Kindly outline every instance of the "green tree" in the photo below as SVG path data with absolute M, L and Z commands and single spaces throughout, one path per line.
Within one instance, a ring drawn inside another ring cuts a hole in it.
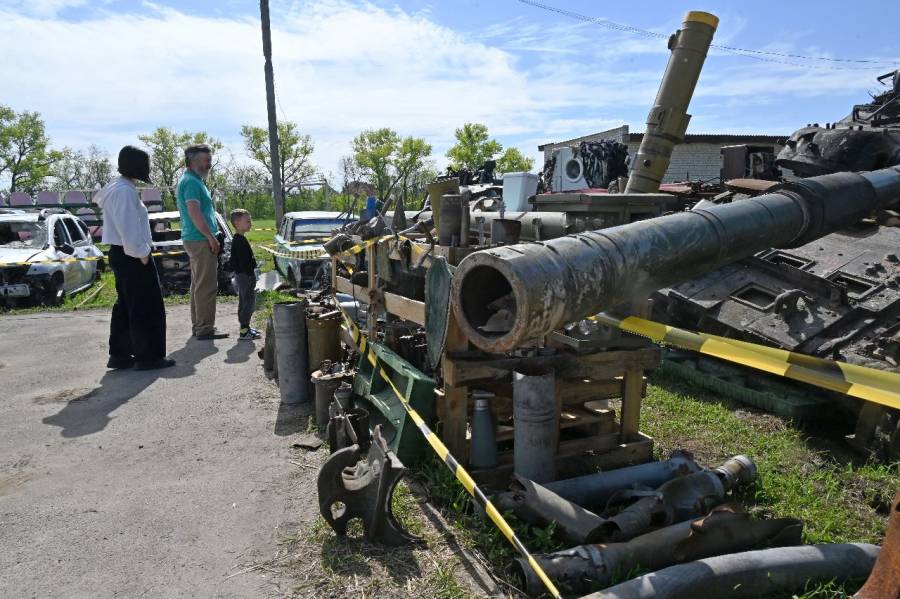
M 473 171 L 480 169 L 486 160 L 497 159 L 496 171 L 498 174 L 517 171 L 529 171 L 533 166 L 533 159 L 527 158 L 516 148 L 508 148 L 504 153 L 502 144 L 489 136 L 487 125 L 476 123 L 466 123 L 454 133 L 457 143 L 447 151 L 446 156 L 450 159 L 452 168 L 456 170 L 464 168 Z
M 53 167 L 51 171 L 51 177 L 53 178 L 52 189 L 57 191 L 76 190 L 92 190 L 103 186 L 111 179 L 113 170 L 108 154 L 96 146 L 92 144 L 86 152 L 72 150 L 66 147 L 61 151 L 62 157 Z
M 0 177 L 8 177 L 10 181 L 9 192 L 22 191 L 33 193 L 43 186 L 45 179 L 49 176 L 54 165 L 63 158 L 63 152 L 50 149 L 50 140 L 45 131 L 45 125 L 39 113 L 28 111 L 18 113 L 5 106 L 0 106 Z
M 377 197 L 382 200 L 387 200 L 398 186 L 401 190 L 418 172 L 430 166 L 429 159 L 432 149 L 422 138 L 407 137 L 402 138 L 394 131 L 388 128 L 365 130 L 352 141 L 353 158 L 363 179 L 375 187 Z
M 311 155 L 314 149 L 314 145 L 310 136 L 305 134 L 301 134 L 296 123 L 288 121 L 282 121 L 277 123 L 278 131 L 278 146 L 282 188 L 285 194 L 289 193 L 291 189 L 299 188 L 317 171 L 311 160 Z M 263 166 L 268 172 L 271 180 L 272 167 L 269 143 L 268 128 L 245 125 L 240 129 L 248 155 Z
M 446 156 L 450 159 L 452 168 L 459 170 L 463 168 L 473 171 L 481 167 L 486 160 L 492 159 L 503 150 L 502 145 L 489 137 L 487 125 L 478 123 L 467 123 L 455 130 L 455 137 L 458 142 L 447 151 Z
M 534 163 L 534 159 L 530 157 L 526 157 L 516 148 L 510 147 L 497 159 L 495 171 L 498 175 L 511 172 L 526 172 L 532 170 Z
M 218 154 L 223 147 L 222 142 L 203 131 L 178 133 L 167 127 L 159 127 L 150 134 L 139 135 L 138 139 L 148 147 L 151 159 L 151 179 L 154 185 L 165 188 L 165 196 L 170 202 L 174 197 L 172 190 L 185 168 L 184 157 L 184 149 L 190 145 L 205 143 L 213 149 L 213 169 L 217 168 L 219 159 Z M 210 181 L 211 185 L 211 193 L 215 186 L 214 181 Z

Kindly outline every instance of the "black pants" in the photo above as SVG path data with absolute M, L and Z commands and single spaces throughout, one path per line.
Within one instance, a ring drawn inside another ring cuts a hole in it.
M 232 285 L 239 298 L 238 311 L 239 326 L 242 330 L 250 326 L 251 318 L 255 309 L 256 299 L 256 293 L 255 289 L 256 283 L 255 276 L 236 272 L 232 278 Z
M 125 358 L 132 357 L 139 362 L 156 360 L 164 357 L 166 352 L 166 318 L 156 265 L 151 257 L 146 266 L 138 259 L 126 255 L 121 246 L 112 245 L 108 254 L 109 262 L 115 277 L 115 284 L 118 297 L 112 311 L 110 327 L 110 357 Z

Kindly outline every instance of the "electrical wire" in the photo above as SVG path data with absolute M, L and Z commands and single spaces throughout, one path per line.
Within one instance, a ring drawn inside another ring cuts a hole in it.
M 761 61 L 798 67 L 831 70 L 882 70 L 888 68 L 898 68 L 899 64 L 886 61 L 851 58 L 837 58 L 821 56 L 812 56 L 782 52 L 743 48 L 710 43 L 710 47 L 735 55 Z M 520 3 L 551 12 L 576 20 L 601 26 L 608 29 L 650 38 L 660 38 L 667 39 L 669 35 L 639 28 L 596 17 L 592 17 L 532 0 L 518 0 Z M 815 60 L 834 63 L 871 64 L 876 66 L 845 66 L 806 64 L 789 61 L 782 58 L 805 60 Z

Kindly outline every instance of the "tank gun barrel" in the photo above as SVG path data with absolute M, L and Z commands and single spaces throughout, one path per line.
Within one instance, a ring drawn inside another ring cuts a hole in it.
M 500 247 L 473 253 L 460 262 L 452 284 L 451 299 L 458 323 L 476 346 L 488 351 L 507 351 L 567 324 L 633 300 L 643 299 L 654 290 L 681 282 L 769 248 L 789 248 L 803 245 L 849 225 L 869 215 L 873 210 L 890 206 L 900 198 L 900 166 L 864 173 L 836 173 L 780 184 L 768 194 L 727 204 L 706 207 L 611 228 L 565 236 L 548 241 Z

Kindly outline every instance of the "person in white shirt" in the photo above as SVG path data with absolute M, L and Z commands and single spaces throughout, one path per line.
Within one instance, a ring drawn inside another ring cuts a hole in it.
M 109 359 L 106 367 L 114 369 L 129 368 L 148 370 L 175 366 L 175 360 L 166 357 L 166 318 L 156 265 L 151 256 L 151 234 L 147 210 L 140 199 L 134 183 L 139 180 L 150 183 L 150 157 L 145 151 L 130 145 L 122 148 L 118 157 L 118 171 L 122 176 L 113 180 L 98 193 L 97 202 L 102 210 L 103 227 L 102 242 L 110 245 L 108 260 L 114 274 L 117 297 L 110 320 Z

